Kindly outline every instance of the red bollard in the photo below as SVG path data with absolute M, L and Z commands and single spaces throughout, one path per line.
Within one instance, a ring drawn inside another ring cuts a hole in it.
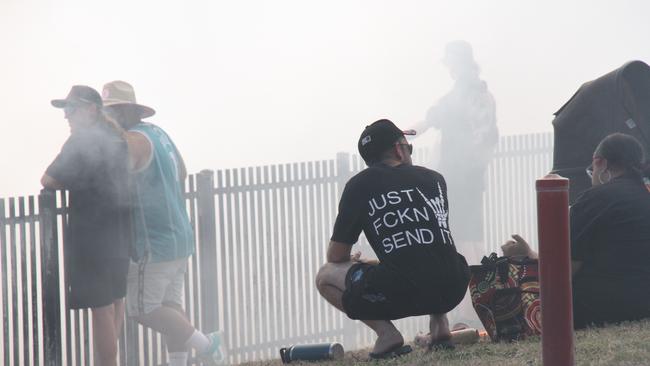
M 570 256 L 569 211 L 569 180 L 556 175 L 550 175 L 536 181 L 538 213 L 538 231 L 542 329 L 542 359 L 545 366 L 555 366 L 574 365 L 574 338 L 572 308 L 571 264 Z

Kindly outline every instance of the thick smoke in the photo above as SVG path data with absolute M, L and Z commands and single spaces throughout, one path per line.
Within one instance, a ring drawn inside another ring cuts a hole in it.
M 479 78 L 480 69 L 473 56 L 471 45 L 464 41 L 454 41 L 446 45 L 444 63 L 454 81 L 452 89 L 435 103 L 427 112 L 425 120 L 417 124 L 414 128 L 419 134 L 433 127 L 440 131 L 440 144 L 432 151 L 437 151 L 439 156 L 431 157 L 430 161 L 438 161 L 432 168 L 443 174 L 447 183 L 450 212 L 450 226 L 458 251 L 465 256 L 469 264 L 478 264 L 484 253 L 485 243 L 483 221 L 483 193 L 485 189 L 485 173 L 498 141 L 498 130 L 496 124 L 496 107 L 494 99 L 485 82 Z M 464 315 L 459 318 L 476 317 L 468 302 L 468 295 L 461 306 Z

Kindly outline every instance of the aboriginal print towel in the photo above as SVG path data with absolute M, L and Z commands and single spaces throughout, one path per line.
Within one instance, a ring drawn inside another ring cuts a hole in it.
M 528 336 L 541 334 L 541 311 L 539 295 L 538 268 L 538 261 L 527 258 L 499 257 L 493 252 L 489 257 L 484 257 L 480 265 L 470 266 L 471 274 L 469 286 L 473 307 L 491 339 L 496 342 L 518 340 Z

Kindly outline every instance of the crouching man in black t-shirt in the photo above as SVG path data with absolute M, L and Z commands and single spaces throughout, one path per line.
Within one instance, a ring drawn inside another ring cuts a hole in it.
M 449 345 L 450 334 L 446 313 L 458 305 L 465 295 L 469 278 L 469 270 L 464 257 L 456 252 L 448 221 L 449 210 L 445 180 L 438 172 L 411 164 L 412 145 L 408 144 L 403 132 L 390 121 L 384 119 L 367 126 L 361 135 L 358 144 L 359 152 L 369 167 L 351 178 L 346 185 L 339 204 L 339 211 L 327 253 L 327 263 L 321 267 L 316 278 L 317 289 L 325 299 L 353 319 L 360 319 L 377 333 L 378 338 L 370 355 L 371 358 L 386 358 L 410 352 L 410 347 L 404 345 L 403 337 L 390 320 L 413 316 L 430 315 L 431 346 Z M 359 259 L 359 255 L 351 256 L 351 248 L 357 241 L 362 230 L 380 261 L 373 263 Z

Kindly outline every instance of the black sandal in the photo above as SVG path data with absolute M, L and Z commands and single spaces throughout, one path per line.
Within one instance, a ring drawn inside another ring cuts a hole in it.
M 408 345 L 401 345 L 392 348 L 385 352 L 381 353 L 376 353 L 370 352 L 369 355 L 370 359 L 377 360 L 393 358 L 399 357 L 412 352 L 412 347 Z
M 455 349 L 455 345 L 454 344 L 450 339 L 445 339 L 447 340 L 442 340 L 434 342 L 430 342 L 427 347 L 429 351 L 453 350 Z

